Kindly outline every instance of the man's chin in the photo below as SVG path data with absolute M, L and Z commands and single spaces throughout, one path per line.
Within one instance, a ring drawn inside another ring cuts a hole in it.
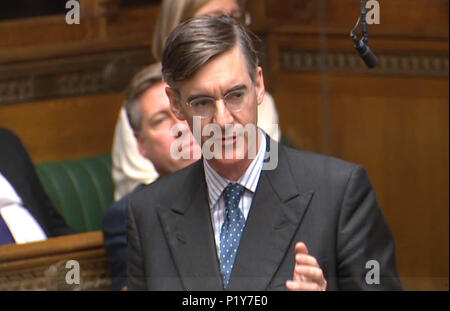
M 241 162 L 242 161 L 246 161 L 243 159 L 221 159 L 223 158 L 217 159 L 213 158 L 209 160 L 212 163 L 216 164 L 220 166 L 231 166 L 236 165 L 236 164 Z
M 177 162 L 173 164 L 172 168 L 171 173 L 175 173 L 175 172 L 184 168 L 198 161 L 198 159 L 188 158 L 190 159 L 181 159 L 177 160 Z
M 243 156 L 238 156 L 234 153 L 229 155 L 222 154 L 222 156 L 214 157 L 213 157 L 209 160 L 212 161 L 218 164 L 225 165 L 231 165 L 242 162 L 242 161 L 246 161 L 246 159 L 245 155 Z

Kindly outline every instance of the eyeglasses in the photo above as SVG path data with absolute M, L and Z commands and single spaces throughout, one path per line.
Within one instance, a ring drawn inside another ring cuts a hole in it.
M 216 112 L 216 101 L 217 101 L 214 97 L 203 96 L 192 99 L 186 103 L 194 117 L 197 116 L 203 119 L 206 118 L 210 118 L 214 116 Z M 222 97 L 223 102 L 227 109 L 231 112 L 239 112 L 244 106 L 247 100 L 249 94 L 249 90 L 244 85 L 238 90 L 231 91 Z

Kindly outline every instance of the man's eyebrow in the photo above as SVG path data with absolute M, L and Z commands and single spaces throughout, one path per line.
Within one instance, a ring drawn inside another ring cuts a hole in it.
M 200 98 L 214 98 L 214 97 L 208 94 L 195 94 L 190 96 L 189 96 L 187 100 L 188 103 L 195 99 Z
M 229 93 L 240 90 L 244 90 L 248 88 L 247 87 L 245 84 L 239 84 L 235 86 L 234 86 L 226 91 L 224 95 L 223 96 L 227 95 Z M 208 94 L 195 94 L 188 97 L 187 102 L 189 102 L 195 99 L 200 98 L 205 98 L 203 97 L 209 98 L 213 98 L 215 97 Z
M 232 92 L 240 90 L 246 90 L 247 88 L 248 87 L 244 84 L 240 84 L 238 85 L 237 85 L 229 89 L 225 92 L 225 95 Z

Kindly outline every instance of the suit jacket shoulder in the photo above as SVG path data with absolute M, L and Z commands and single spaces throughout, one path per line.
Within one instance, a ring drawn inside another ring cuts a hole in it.
M 288 147 L 280 145 L 280 166 L 284 168 L 278 171 L 279 174 L 284 174 L 290 172 L 294 181 L 300 192 L 327 187 L 336 191 L 345 189 L 352 174 L 357 170 L 366 171 L 363 167 L 357 164 L 346 161 L 338 158 L 312 152 L 298 150 Z
M 280 148 L 286 152 L 286 158 L 291 166 L 292 171 L 296 172 L 301 171 L 310 174 L 316 174 L 316 176 L 323 176 L 327 175 L 328 177 L 332 176 L 347 175 L 359 165 L 334 157 L 312 152 L 299 150 L 280 145 Z

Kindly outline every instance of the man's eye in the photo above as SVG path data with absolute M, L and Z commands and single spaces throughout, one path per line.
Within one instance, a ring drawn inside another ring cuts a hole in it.
M 208 106 L 211 105 L 211 99 L 206 99 L 207 98 L 203 99 L 199 99 L 191 101 L 190 105 L 194 108 L 203 108 Z
M 167 116 L 161 116 L 151 121 L 151 127 L 156 128 L 161 126 L 170 120 L 171 119 Z
M 154 127 L 159 125 L 165 120 L 162 118 L 158 119 L 157 119 L 152 122 L 152 126 L 154 126 Z
M 236 102 L 242 100 L 244 96 L 244 92 L 240 91 L 236 91 L 231 93 L 226 96 L 226 100 L 230 102 Z

